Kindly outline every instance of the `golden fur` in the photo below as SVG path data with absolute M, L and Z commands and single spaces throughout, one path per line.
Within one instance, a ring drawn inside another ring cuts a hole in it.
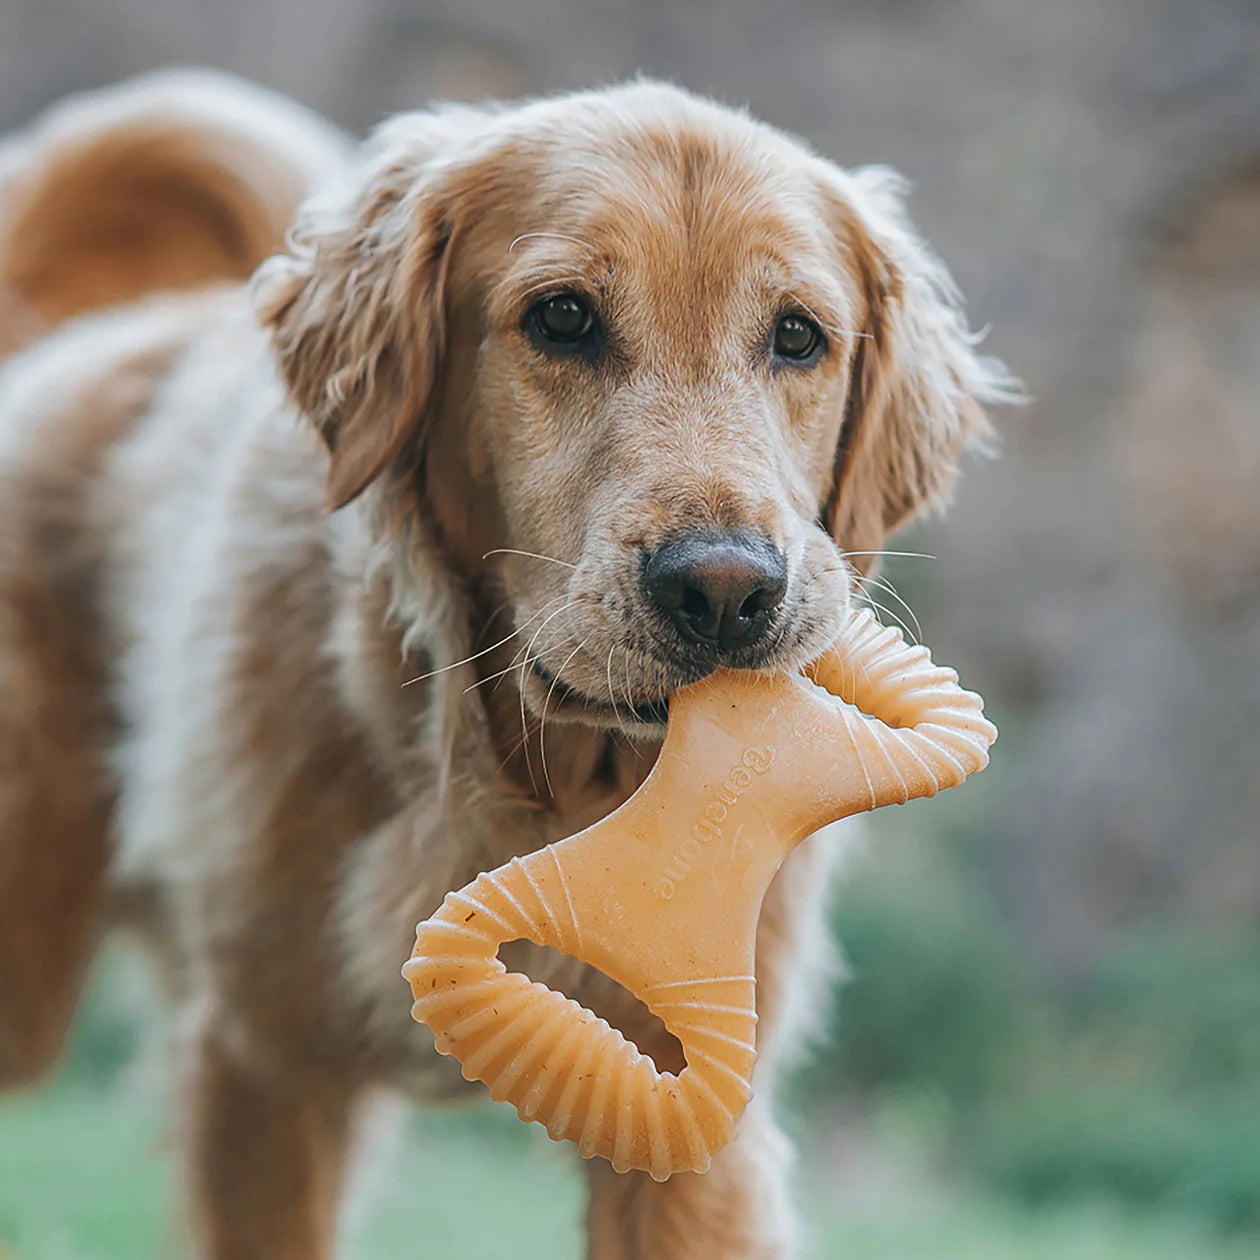
M 705 668 L 669 649 L 637 586 L 642 555 L 687 528 L 746 528 L 774 539 L 791 576 L 767 666 L 802 664 L 832 637 L 851 588 L 890 532 L 947 493 L 961 446 L 986 432 L 980 404 L 1009 396 L 1001 366 L 977 356 L 946 273 L 906 226 L 897 179 L 880 168 L 844 172 L 773 129 L 667 86 L 646 83 L 506 107 L 446 108 L 392 119 L 347 163 L 331 130 L 217 79 L 228 126 L 215 127 L 206 86 L 175 79 L 116 90 L 101 116 L 81 104 L 10 143 L 0 167 L 0 336 L 31 343 L 0 375 L 0 1080 L 33 1080 L 55 1059 L 94 940 L 112 917 L 149 937 L 187 1011 L 183 1139 L 191 1220 L 201 1256 L 315 1260 L 330 1255 L 342 1171 L 360 1100 L 378 1085 L 436 1098 L 463 1085 L 409 1016 L 399 969 L 415 922 L 477 872 L 582 827 L 624 799 L 645 774 L 660 740 L 649 705 Z M 788 1256 L 794 1245 L 787 1146 L 772 1120 L 774 1072 L 811 1005 L 834 836 L 802 845 L 770 892 L 758 940 L 758 1092 L 736 1140 L 705 1176 L 679 1175 L 664 1185 L 590 1166 L 589 1254 L 601 1260 Z M 542 293 L 582 291 L 605 314 L 612 351 L 599 366 L 558 360 L 530 345 L 522 319 Z M 662 1030 L 597 973 L 523 950 L 520 960 L 667 1058 Z M 807 312 L 825 328 L 826 352 L 810 370 L 774 367 L 765 333 L 786 306 Z M 278 246 L 299 195 L 323 177 L 252 290 L 201 287 L 245 275 Z M 198 110 L 172 113 L 172 100 L 200 94 Z

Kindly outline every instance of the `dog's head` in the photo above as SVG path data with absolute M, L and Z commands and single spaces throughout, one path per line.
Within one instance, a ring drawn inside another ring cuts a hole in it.
M 670 692 L 719 666 L 784 667 L 805 662 L 836 634 L 853 579 L 893 530 L 948 492 L 961 446 L 987 429 L 979 404 L 1003 397 L 1011 384 L 999 364 L 978 357 L 946 272 L 904 222 L 899 181 L 883 168 L 844 172 L 772 129 L 669 87 L 644 83 L 494 110 L 451 109 L 396 118 L 378 133 L 359 168 L 311 203 L 295 230 L 292 251 L 261 271 L 257 288 L 291 392 L 329 448 L 328 504 L 341 507 L 374 482 L 414 496 L 439 550 L 498 635 L 514 634 L 526 704 L 553 717 L 659 727 Z

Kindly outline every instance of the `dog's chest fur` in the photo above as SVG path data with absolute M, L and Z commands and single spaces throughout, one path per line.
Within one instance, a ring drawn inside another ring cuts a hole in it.
M 464 693 L 476 676 L 466 668 L 403 687 L 432 664 L 423 640 L 406 652 L 387 558 L 352 512 L 329 518 L 320 511 L 322 465 L 312 440 L 283 420 L 245 427 L 209 404 L 178 432 L 158 425 L 135 433 L 117 452 L 105 494 L 117 504 L 111 562 L 113 637 L 127 644 L 116 679 L 125 735 L 113 756 L 122 784 L 115 875 L 120 888 L 158 890 L 164 954 L 177 960 L 178 982 L 240 1023 L 239 1034 L 261 1050 L 301 1040 L 339 1069 L 432 1095 L 448 1093 L 459 1074 L 412 1021 L 401 969 L 416 923 L 477 872 L 582 828 L 618 804 L 644 775 L 656 753 L 581 727 L 549 729 L 548 772 L 558 806 L 532 790 L 518 751 L 520 709 L 510 687 Z M 583 985 L 576 969 L 539 963 L 536 977 L 575 991 Z M 447 592 L 434 588 L 430 613 L 439 637 L 452 620 Z M 167 471 L 161 491 L 154 490 L 153 469 Z

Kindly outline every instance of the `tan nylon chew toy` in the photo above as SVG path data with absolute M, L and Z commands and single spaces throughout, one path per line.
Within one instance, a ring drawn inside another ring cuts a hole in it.
M 666 737 L 656 765 L 639 790 L 612 815 L 576 835 L 510 862 L 447 895 L 439 911 L 418 926 L 415 950 L 402 970 L 414 993 L 413 1017 L 433 1029 L 438 1051 L 458 1058 L 466 1079 L 484 1081 L 494 1099 L 513 1103 L 522 1119 L 543 1122 L 552 1138 L 574 1140 L 583 1156 L 602 1155 L 619 1171 L 642 1169 L 659 1181 L 681 1170 L 706 1171 L 713 1153 L 729 1142 L 748 1099 L 755 1056 L 754 943 L 763 896 L 783 859 L 798 842 L 828 822 L 954 786 L 985 765 L 997 730 L 983 717 L 981 698 L 958 687 L 957 675 L 863 611 L 852 614 L 841 638 L 804 676 L 723 671 L 672 696 Z M 682 1045 L 687 1063 L 681 1074 L 663 1073 L 622 1034 L 569 998 L 506 968 L 496 957 L 500 945 L 520 938 L 553 947 L 600 969 L 640 998 Z

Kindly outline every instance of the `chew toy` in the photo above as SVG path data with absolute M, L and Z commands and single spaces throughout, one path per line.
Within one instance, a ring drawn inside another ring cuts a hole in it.
M 827 823 L 881 806 L 932 795 L 984 767 L 997 730 L 982 715 L 982 700 L 959 687 L 956 675 L 863 610 L 851 615 L 841 639 L 803 675 L 724 671 L 674 694 L 663 748 L 648 779 L 622 807 L 587 830 L 477 877 L 418 927 L 414 953 L 402 970 L 414 994 L 413 1017 L 432 1029 L 438 1051 L 458 1058 L 465 1078 L 485 1082 L 493 1099 L 512 1102 L 522 1119 L 542 1122 L 553 1139 L 572 1139 L 584 1157 L 603 1156 L 619 1171 L 642 1169 L 659 1181 L 680 1170 L 706 1171 L 712 1155 L 730 1140 L 747 1101 L 756 1053 L 754 944 L 763 896 L 782 861 L 798 842 Z M 679 1074 L 663 1073 L 623 1035 L 575 1001 L 504 966 L 495 955 L 502 944 L 519 938 L 550 946 L 598 968 L 638 996 L 683 1046 L 686 1065 Z

